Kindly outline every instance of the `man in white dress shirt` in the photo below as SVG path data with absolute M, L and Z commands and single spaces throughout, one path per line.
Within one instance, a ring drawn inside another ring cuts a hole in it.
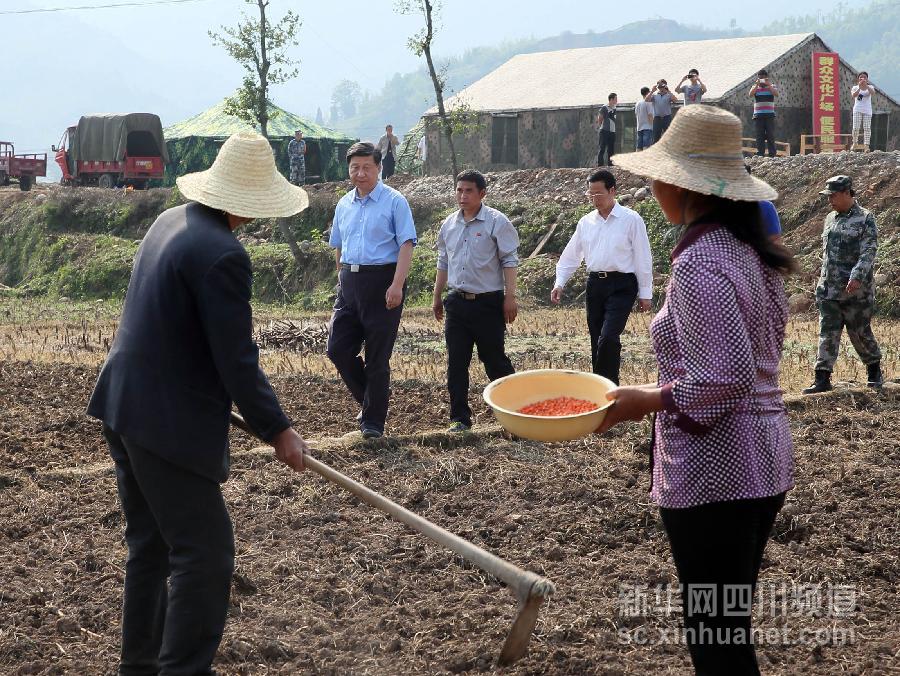
M 591 342 L 593 372 L 619 383 L 621 345 L 620 338 L 636 298 L 639 298 L 639 311 L 650 311 L 652 295 L 652 257 L 645 223 L 638 213 L 619 204 L 616 200 L 616 179 L 610 171 L 601 168 L 590 175 L 586 194 L 596 209 L 580 219 L 573 235 L 559 259 L 550 301 L 560 303 L 563 288 L 584 260 L 589 272 L 586 295 L 587 321 Z

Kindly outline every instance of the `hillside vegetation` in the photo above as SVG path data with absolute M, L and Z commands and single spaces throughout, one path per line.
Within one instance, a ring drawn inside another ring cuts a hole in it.
M 0 192 L 0 282 L 9 294 L 78 298 L 122 298 L 126 289 L 133 257 L 142 235 L 161 211 L 183 201 L 176 190 L 167 189 L 133 192 L 51 186 L 27 194 L 8 189 Z M 804 272 L 787 283 L 795 310 L 809 309 L 819 265 L 821 226 L 829 206 L 817 193 L 827 177 L 844 172 L 854 177 L 860 203 L 875 213 L 879 224 L 878 311 L 884 315 L 900 316 L 900 151 L 753 159 L 754 172 L 780 190 L 778 205 L 787 243 L 800 257 Z M 570 237 L 579 218 L 590 210 L 582 194 L 589 169 L 527 170 L 489 174 L 489 203 L 510 215 L 520 234 L 521 292 L 528 301 L 546 304 L 553 281 L 556 259 Z M 346 183 L 310 185 L 310 208 L 289 223 L 301 244 L 300 262 L 294 259 L 273 220 L 256 220 L 239 232 L 251 256 L 255 271 L 254 294 L 259 301 L 289 304 L 299 309 L 327 309 L 333 300 L 336 275 L 327 236 L 336 203 L 350 186 Z M 388 181 L 408 196 L 420 236 L 409 280 L 409 298 L 411 303 L 426 303 L 430 298 L 436 260 L 435 241 L 440 222 L 455 209 L 451 182 L 444 176 L 415 178 L 399 174 Z M 619 170 L 619 194 L 622 200 L 639 211 L 646 221 L 654 252 L 657 299 L 664 287 L 668 270 L 668 254 L 678 234 L 665 220 L 653 198 L 640 201 L 632 197 L 646 182 Z M 583 288 L 583 275 L 577 275 L 567 289 L 567 300 L 578 301 Z

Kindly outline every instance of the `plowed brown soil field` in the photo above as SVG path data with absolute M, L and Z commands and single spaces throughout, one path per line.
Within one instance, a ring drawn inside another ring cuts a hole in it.
M 395 380 L 388 438 L 367 443 L 350 436 L 356 408 L 335 376 L 297 366 L 297 355 L 266 356 L 283 406 L 315 444 L 318 457 L 423 516 L 556 583 L 559 592 L 543 607 L 528 656 L 502 674 L 660 674 L 689 672 L 687 651 L 670 633 L 679 623 L 679 610 L 657 600 L 635 615 L 631 601 L 677 582 L 658 514 L 648 499 L 647 423 L 624 427 L 611 435 L 555 445 L 504 438 L 477 397 L 477 380 L 471 398 L 479 417 L 475 435 L 451 436 L 439 431 L 446 425 L 445 391 L 440 380 L 404 376 Z M 215 666 L 223 674 L 438 674 L 490 672 L 516 612 L 515 599 L 496 580 L 312 474 L 292 474 L 241 432 L 232 433 L 232 478 L 223 486 L 236 529 L 237 557 L 228 624 Z M 71 349 L 39 359 L 4 352 L 0 374 L 0 672 L 14 674 L 106 674 L 115 672 L 125 549 L 113 475 L 98 425 L 83 414 L 103 350 L 79 361 Z M 757 649 L 764 674 L 896 674 L 900 641 L 900 487 L 900 388 L 892 383 L 880 393 L 854 387 L 811 398 L 788 397 L 797 458 L 797 484 L 779 518 L 763 564 L 756 627 L 767 636 Z M 443 357 L 418 334 L 416 359 L 440 372 Z M 86 329 L 84 345 L 103 341 L 95 327 Z M 569 326 L 573 339 L 582 329 L 580 322 Z

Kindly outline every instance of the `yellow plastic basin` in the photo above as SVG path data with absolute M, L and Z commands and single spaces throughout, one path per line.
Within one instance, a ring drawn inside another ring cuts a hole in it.
M 564 441 L 583 437 L 597 429 L 612 403 L 605 398 L 606 392 L 616 386 L 612 381 L 596 374 L 569 370 L 542 369 L 519 372 L 494 381 L 485 388 L 483 398 L 492 409 L 498 421 L 506 430 L 519 437 L 540 441 Z M 522 414 L 517 410 L 537 402 L 564 396 L 587 400 L 597 403 L 597 410 L 572 415 L 553 417 Z

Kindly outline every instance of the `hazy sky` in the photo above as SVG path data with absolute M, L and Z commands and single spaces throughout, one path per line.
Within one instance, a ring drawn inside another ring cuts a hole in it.
M 185 3 L 14 15 L 16 10 L 143 2 L 150 0 L 0 0 L 0 29 L 4 37 L 5 64 L 0 82 L 4 102 L 0 106 L 0 139 L 16 141 L 18 152 L 44 151 L 59 138 L 63 130 L 85 113 L 144 111 L 156 112 L 168 126 L 216 104 L 240 85 L 243 71 L 219 48 L 212 45 L 206 31 L 237 23 L 241 13 L 257 9 L 241 0 L 197 0 Z M 433 46 L 436 59 L 457 55 L 471 48 L 523 37 L 548 37 L 567 30 L 576 33 L 611 30 L 631 22 L 655 17 L 711 28 L 725 28 L 733 18 L 738 26 L 748 31 L 785 16 L 830 11 L 839 0 L 797 0 L 781 3 L 722 2 L 715 0 L 681 0 L 605 3 L 586 0 L 444 0 L 441 30 Z M 358 81 L 364 88 L 377 93 L 391 76 L 418 68 L 422 62 L 407 50 L 406 40 L 422 23 L 419 17 L 396 15 L 393 0 L 270 0 L 270 14 L 277 19 L 289 8 L 301 15 L 300 44 L 291 54 L 300 61 L 300 77 L 272 91 L 274 101 L 288 110 L 312 117 L 320 106 L 327 116 L 333 86 L 343 78 Z M 848 7 L 866 6 L 872 0 L 844 0 Z
M 218 101 L 240 82 L 240 71 L 220 49 L 212 46 L 206 32 L 223 24 L 234 25 L 241 12 L 256 9 L 240 0 L 200 0 L 181 4 L 28 15 L 0 15 L 2 33 L 19 30 L 50 38 L 40 27 L 57 26 L 63 21 L 84 24 L 120 41 L 169 78 L 182 80 L 174 85 L 173 107 L 166 123 Z M 435 55 L 454 55 L 473 47 L 526 36 L 546 37 L 566 30 L 577 32 L 610 30 L 633 21 L 661 17 L 706 27 L 727 27 L 732 17 L 741 28 L 752 30 L 784 15 L 827 11 L 838 3 L 827 0 L 793 0 L 789 3 L 725 2 L 714 0 L 680 0 L 606 3 L 574 0 L 444 0 L 442 31 L 435 43 Z M 377 92 L 389 76 L 416 68 L 421 62 L 406 50 L 406 39 L 420 24 L 418 17 L 397 16 L 393 10 L 394 0 L 270 0 L 270 12 L 277 18 L 290 8 L 301 16 L 300 45 L 294 50 L 301 63 L 299 78 L 275 93 L 276 100 L 288 109 L 312 114 L 319 105 L 327 113 L 332 87 L 343 78 L 359 81 L 366 88 Z M 110 4 L 136 0 L 0 0 L 0 10 Z M 102 61 L 91 57 L 80 67 L 94 70 L 97 77 L 103 76 Z M 180 85 L 199 76 L 199 80 L 189 90 Z M 867 5 L 867 0 L 849 1 L 848 6 Z M 77 31 L 66 36 L 77 42 Z M 185 100 L 184 92 L 195 94 Z

